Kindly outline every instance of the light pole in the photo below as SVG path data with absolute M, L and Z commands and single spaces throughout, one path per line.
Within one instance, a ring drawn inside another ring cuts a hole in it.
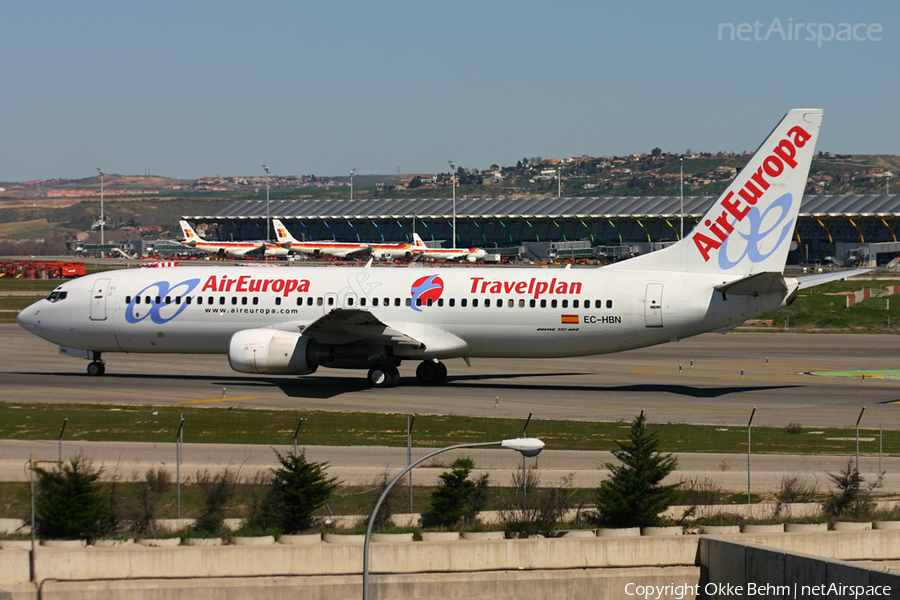
M 449 159 L 448 163 L 451 168 L 452 201 L 452 236 L 453 236 L 451 248 L 456 248 L 456 195 L 455 191 L 456 185 L 456 168 L 453 161 Z
M 679 241 L 684 239 L 684 235 L 683 231 L 684 227 L 684 213 L 683 190 L 683 157 L 679 158 L 680 166 L 680 234 Z
M 104 173 L 102 169 L 98 168 L 97 169 L 101 179 L 101 245 L 105 244 L 105 234 L 104 229 L 105 225 L 104 204 Z
M 353 200 L 353 178 L 356 171 L 356 169 L 351 169 L 349 177 L 350 181 L 350 200 Z
M 422 457 L 408 466 L 389 483 L 379 498 L 369 519 L 364 541 L 363 558 L 363 600 L 369 600 L 369 552 L 371 536 L 377 514 L 384 501 L 392 488 L 409 471 L 421 463 L 437 455 L 451 450 L 498 445 L 505 448 L 516 450 L 526 457 L 533 457 L 540 453 L 545 446 L 544 442 L 536 438 L 518 438 L 499 441 L 476 443 L 471 443 L 455 445 L 436 450 Z
M 270 170 L 264 163 L 262 166 L 266 173 L 266 212 L 267 216 L 266 223 L 266 230 L 265 241 L 268 242 L 270 241 L 270 237 L 269 233 L 270 229 L 270 211 L 269 188 L 269 174 Z

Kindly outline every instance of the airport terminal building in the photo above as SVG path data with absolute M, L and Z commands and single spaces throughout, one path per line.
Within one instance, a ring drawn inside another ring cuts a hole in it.
M 531 253 L 536 257 L 595 257 L 607 259 L 651 251 L 679 239 L 681 228 L 681 199 L 677 196 L 645 196 L 637 197 L 566 197 L 456 198 L 455 207 L 458 247 L 482 247 L 503 254 Z M 235 201 L 211 215 L 184 217 L 195 224 L 207 224 L 208 237 L 221 240 L 265 239 L 266 216 L 281 219 L 296 238 L 308 240 L 367 241 L 409 241 L 414 230 L 427 242 L 442 241 L 445 248 L 451 245 L 455 203 L 450 198 L 428 199 L 389 199 L 369 198 L 328 200 L 306 199 L 272 201 L 256 200 Z M 789 263 L 828 261 L 830 256 L 845 264 L 869 263 L 883 265 L 900 255 L 900 194 L 874 195 L 806 195 L 803 199 Z M 689 234 L 717 197 L 710 196 L 687 196 L 683 198 L 684 233 Z

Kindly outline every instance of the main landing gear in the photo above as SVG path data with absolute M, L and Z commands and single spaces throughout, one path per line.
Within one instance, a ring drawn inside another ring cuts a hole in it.
M 447 373 L 447 368 L 442 362 L 431 360 L 433 361 L 424 361 L 417 367 L 416 376 L 419 383 L 428 386 L 443 384 L 446 379 Z
M 439 385 L 445 382 L 447 374 L 447 368 L 443 363 L 433 360 L 426 360 L 419 364 L 416 371 L 416 377 L 419 384 L 425 386 L 432 386 Z M 383 363 L 370 368 L 368 374 L 368 380 L 373 387 L 380 388 L 386 388 L 395 387 L 399 382 L 399 372 L 396 365 L 392 363 Z
M 399 371 L 395 365 L 390 363 L 382 363 L 371 368 L 368 372 L 368 379 L 372 386 L 378 388 L 386 388 L 395 387 L 399 382 Z

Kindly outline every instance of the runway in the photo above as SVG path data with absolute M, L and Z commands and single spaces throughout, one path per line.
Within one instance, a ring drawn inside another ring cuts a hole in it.
M 58 355 L 57 347 L 12 324 L 0 326 L 0 392 L 4 401 L 117 404 L 231 406 L 302 410 L 362 411 L 509 417 L 524 417 L 532 411 L 535 418 L 604 421 L 629 420 L 643 409 L 651 422 L 745 425 L 754 406 L 757 410 L 753 425 L 782 426 L 794 420 L 806 427 L 854 427 L 862 405 L 867 407 L 861 427 L 900 429 L 900 397 L 900 381 L 881 378 L 811 376 L 808 372 L 896 369 L 900 355 L 900 335 L 744 333 L 708 334 L 674 343 L 612 355 L 548 360 L 473 359 L 471 369 L 461 360 L 448 361 L 448 384 L 440 387 L 422 387 L 415 384 L 415 362 L 403 363 L 399 388 L 369 389 L 363 372 L 325 369 L 304 377 L 254 377 L 232 372 L 224 355 L 105 354 L 106 376 L 90 377 L 85 374 L 87 361 Z

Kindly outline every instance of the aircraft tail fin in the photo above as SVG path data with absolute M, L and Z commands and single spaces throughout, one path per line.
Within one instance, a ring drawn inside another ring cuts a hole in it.
M 706 273 L 720 273 L 735 279 L 765 272 L 782 272 L 786 262 L 823 116 L 822 109 L 793 109 L 782 119 L 729 186 L 701 219 L 693 231 L 678 243 L 663 250 L 611 265 L 618 269 L 667 270 Z
M 278 244 L 285 244 L 298 243 L 298 240 L 293 237 L 279 219 L 272 219 L 272 223 Z
M 420 236 L 416 233 L 412 233 L 413 243 L 414 244 L 412 244 L 414 248 L 425 248 L 426 246 Z
M 184 238 L 184 242 L 191 245 L 204 241 L 195 231 L 191 225 L 185 220 L 180 220 L 179 223 L 183 233 Z

